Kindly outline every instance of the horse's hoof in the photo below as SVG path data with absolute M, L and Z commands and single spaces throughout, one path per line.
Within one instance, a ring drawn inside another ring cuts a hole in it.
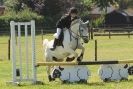
M 70 83 L 68 80 L 63 80 L 62 83 L 65 84 Z
M 73 61 L 75 58 L 76 57 L 69 58 L 68 56 L 66 60 L 68 62 L 69 62 Z
M 84 79 L 80 79 L 79 83 L 86 84 L 87 84 L 87 80 Z
M 123 81 L 123 80 L 127 81 L 129 79 L 125 78 L 121 78 L 121 80 L 119 81 Z
M 49 82 L 56 80 L 55 79 L 51 77 L 51 75 L 48 76 Z
M 77 59 L 78 62 L 81 62 L 81 58 L 79 56 Z
M 110 82 L 111 80 L 107 78 L 106 78 L 102 81 L 105 82 Z

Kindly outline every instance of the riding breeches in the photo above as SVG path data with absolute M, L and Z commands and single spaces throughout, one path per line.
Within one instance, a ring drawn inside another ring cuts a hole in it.
M 58 39 L 59 39 L 59 37 L 61 33 L 62 29 L 61 28 L 57 28 L 57 30 L 55 34 L 54 35 L 55 38 Z

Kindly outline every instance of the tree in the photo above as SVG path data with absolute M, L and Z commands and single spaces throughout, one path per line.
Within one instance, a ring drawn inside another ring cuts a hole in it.
M 45 0 L 44 5 L 44 13 L 42 13 L 46 16 L 53 16 L 57 15 L 61 12 L 63 5 L 62 6 L 62 1 L 60 0 Z
M 126 9 L 130 7 L 133 7 L 133 0 L 121 0 L 117 3 L 119 3 L 119 9 L 121 10 Z
M 88 15 L 88 13 L 91 9 L 93 7 L 93 3 L 92 0 L 80 0 L 81 4 L 80 5 L 80 11 L 82 14 L 80 15 L 84 15 L 82 16 L 87 15 Z
M 3 5 L 3 0 L 0 0 L 0 5 Z
M 100 7 L 100 9 L 105 11 L 106 14 L 107 11 L 107 7 L 109 7 L 109 6 L 117 4 L 119 1 L 120 0 L 93 0 L 93 4 L 94 2 L 96 6 Z

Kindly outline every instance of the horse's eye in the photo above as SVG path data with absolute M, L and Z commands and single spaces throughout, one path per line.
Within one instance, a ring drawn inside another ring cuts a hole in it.
M 83 29 L 79 30 L 83 32 Z

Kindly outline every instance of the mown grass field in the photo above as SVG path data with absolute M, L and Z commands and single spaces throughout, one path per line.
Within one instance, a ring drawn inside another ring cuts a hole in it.
M 88 67 L 91 71 L 91 76 L 88 80 L 88 84 L 75 84 L 77 83 L 69 84 L 63 84 L 57 79 L 56 81 L 52 82 L 48 82 L 47 76 L 46 73 L 46 68 L 44 67 L 39 67 L 37 71 L 38 80 L 42 80 L 44 83 L 44 85 L 32 85 L 28 83 L 21 84 L 23 85 L 21 86 L 15 86 L 6 84 L 7 81 L 11 80 L 11 61 L 6 60 L 7 56 L 5 59 L 0 61 L 0 89 L 133 89 L 133 76 L 129 76 L 129 80 L 127 81 L 117 82 L 119 81 L 107 83 L 102 82 L 99 77 L 97 73 L 99 66 L 88 66 Z M 110 39 L 107 37 L 96 37 L 94 38 L 98 40 L 98 60 L 120 60 L 133 59 L 133 39 L 132 35 L 130 39 L 126 36 L 119 36 L 115 37 L 115 36 Z M 90 42 L 89 43 L 84 45 L 86 50 L 85 51 L 84 60 L 90 61 L 94 60 L 94 40 L 90 40 Z M 37 36 L 36 37 L 36 53 L 37 61 L 43 61 L 43 50 L 41 36 L 39 35 Z M 0 54 L 2 54 L 5 56 L 7 55 L 7 45 L 1 44 L 0 45 Z M 0 42 L 6 42 L 8 38 L 9 37 L 4 36 L 0 36 Z M 53 38 L 51 34 L 48 34 L 43 37 L 45 38 L 51 39 Z M 79 53 L 79 50 L 78 51 Z

